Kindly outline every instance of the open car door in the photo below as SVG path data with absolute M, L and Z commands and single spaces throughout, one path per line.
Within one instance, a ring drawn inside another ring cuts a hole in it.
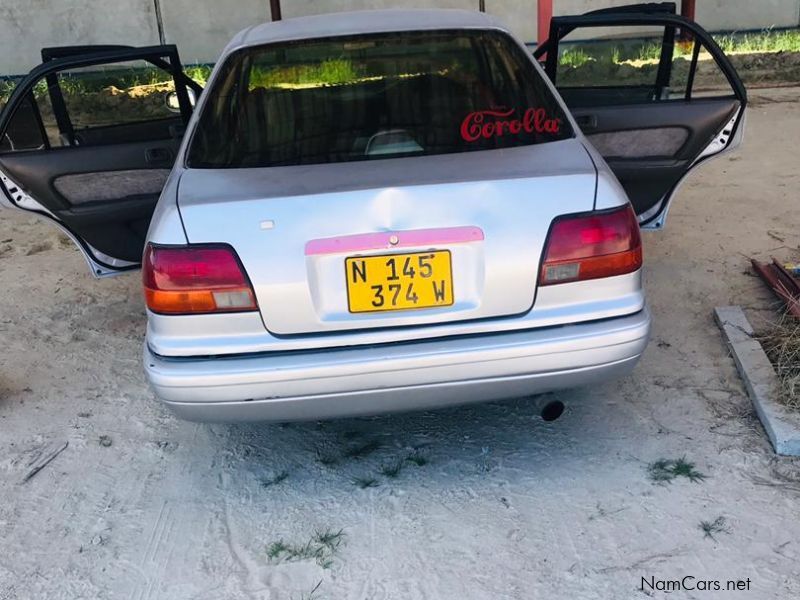
M 742 139 L 746 101 L 746 91 L 734 68 L 710 35 L 695 23 L 675 14 L 675 3 L 633 5 L 600 10 L 578 16 L 552 18 L 548 40 L 534 51 L 587 138 L 606 161 L 626 191 L 644 229 L 657 229 L 663 226 L 670 203 L 684 177 L 701 163 L 737 146 Z
M 191 99 L 203 89 L 184 75 L 175 45 L 135 48 L 120 46 L 86 46 L 43 49 L 43 63 L 31 71 L 15 88 L 0 115 L 0 205 L 37 214 L 61 227 L 79 246 L 97 277 L 139 267 L 145 236 L 157 201 L 169 174 L 192 109 Z

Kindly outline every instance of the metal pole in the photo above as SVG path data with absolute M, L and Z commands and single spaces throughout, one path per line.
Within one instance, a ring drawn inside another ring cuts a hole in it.
M 695 17 L 696 0 L 681 0 L 681 16 L 689 20 L 694 21 Z M 691 37 L 690 32 L 680 30 L 680 40 L 685 41 L 690 41 Z
M 279 21 L 282 19 L 281 15 L 281 11 L 280 0 L 270 0 L 270 4 L 271 16 L 272 21 Z
M 553 0 L 537 0 L 537 38 L 536 42 L 538 46 L 548 39 L 549 35 L 550 22 L 553 15 Z
M 686 18 L 693 21 L 695 20 L 695 16 L 696 0 L 681 0 L 681 15 Z

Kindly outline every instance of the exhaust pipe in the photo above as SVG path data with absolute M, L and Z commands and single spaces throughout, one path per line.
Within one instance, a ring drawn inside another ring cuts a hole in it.
M 544 421 L 549 422 L 557 420 L 563 414 L 565 407 L 564 403 L 559 400 L 554 400 L 546 398 L 543 398 L 536 404 L 536 408 Z

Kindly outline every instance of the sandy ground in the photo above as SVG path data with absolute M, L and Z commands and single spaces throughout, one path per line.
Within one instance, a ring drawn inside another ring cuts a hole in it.
M 798 140 L 800 136 L 798 89 L 755 93 L 744 147 L 736 154 L 707 165 L 682 188 L 664 232 L 646 235 L 646 283 L 655 320 L 653 340 L 636 372 L 624 381 L 556 394 L 569 406 L 561 420 L 546 424 L 534 415 L 532 400 L 486 404 L 441 412 L 285 426 L 208 426 L 177 421 L 153 399 L 143 380 L 139 359 L 145 320 L 137 275 L 93 281 L 80 255 L 44 224 L 13 214 L 2 214 L 0 228 L 0 598 L 263 599 L 619 599 L 667 596 L 641 588 L 641 578 L 678 579 L 687 575 L 720 581 L 751 578 L 749 593 L 677 592 L 669 598 L 800 598 L 800 461 L 773 456 L 711 317 L 714 305 L 743 304 L 756 322 L 770 315 L 773 298 L 749 271 L 746 256 L 788 256 L 800 243 Z M 302 546 L 318 531 L 341 531 L 345 537 L 325 569 L 315 560 L 269 561 L 267 548 L 276 541 Z M 685 456 L 706 479 L 657 484 L 648 479 L 648 463 Z M 42 446 L 63 440 L 70 446 L 26 484 L 19 482 Z M 426 465 L 405 461 L 395 478 L 379 472 L 410 455 L 422 456 Z M 699 524 L 724 517 L 726 530 L 705 538 Z M 377 487 L 360 488 L 354 478 L 375 478 Z

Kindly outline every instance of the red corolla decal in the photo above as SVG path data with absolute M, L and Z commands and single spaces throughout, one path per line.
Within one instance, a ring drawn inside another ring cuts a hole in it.
M 468 142 L 474 142 L 481 138 L 487 139 L 510 134 L 515 135 L 522 132 L 531 133 L 546 133 L 555 134 L 560 131 L 561 118 L 549 118 L 544 108 L 529 108 L 524 111 L 522 118 L 510 118 L 517 111 L 510 109 L 505 111 L 497 110 L 490 110 L 476 111 L 468 114 L 462 122 L 460 130 L 462 138 Z

